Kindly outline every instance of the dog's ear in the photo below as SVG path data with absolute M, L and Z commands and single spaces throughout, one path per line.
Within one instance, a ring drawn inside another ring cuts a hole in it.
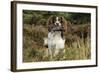
M 53 26 L 54 20 L 54 16 L 50 16 L 47 21 L 48 31 L 52 31 L 51 30 Z
M 47 21 L 48 26 L 49 25 L 53 24 L 53 22 L 54 16 L 50 16 Z
M 61 21 L 62 27 L 65 32 L 67 32 L 67 20 L 63 17 L 61 17 Z

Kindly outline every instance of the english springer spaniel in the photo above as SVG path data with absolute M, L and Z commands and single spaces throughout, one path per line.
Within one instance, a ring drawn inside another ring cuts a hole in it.
M 48 45 L 48 50 L 50 55 L 54 55 L 58 54 L 58 53 L 60 49 L 64 49 L 65 43 L 64 33 L 67 29 L 67 25 L 66 20 L 62 17 L 55 16 L 51 16 L 48 20 L 47 25 L 48 23 L 48 38 L 46 39 L 45 37 L 44 41 L 45 42 L 43 43 Z

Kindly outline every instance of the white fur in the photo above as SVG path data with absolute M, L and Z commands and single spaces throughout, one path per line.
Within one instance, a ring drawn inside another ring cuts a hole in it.
M 64 49 L 65 43 L 65 38 L 64 40 L 61 36 L 61 32 L 60 31 L 52 32 L 54 31 L 48 33 L 48 38 L 44 38 L 44 46 L 48 45 L 48 52 L 47 52 L 49 56 L 50 54 L 52 58 L 52 54 L 53 55 L 59 54 L 57 53 L 61 50 L 59 49 Z
M 59 31 L 54 31 L 56 32 L 52 31 L 48 33 L 48 54 L 51 55 L 51 58 L 59 53 L 60 49 L 63 49 L 62 53 L 64 50 L 65 38 L 64 40 L 61 36 L 61 32 Z
M 43 43 L 44 46 L 48 45 L 48 38 L 45 37 L 44 40 L 44 45 Z
M 48 48 L 51 49 L 53 48 L 58 49 L 63 49 L 64 47 L 65 41 L 66 40 L 61 37 L 61 32 L 59 31 L 55 31 L 57 32 L 49 32 L 48 35 Z

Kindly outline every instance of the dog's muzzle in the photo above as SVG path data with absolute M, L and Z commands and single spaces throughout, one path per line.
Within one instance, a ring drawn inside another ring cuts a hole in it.
M 53 30 L 51 31 L 66 31 L 61 27 L 55 27 L 51 29 Z

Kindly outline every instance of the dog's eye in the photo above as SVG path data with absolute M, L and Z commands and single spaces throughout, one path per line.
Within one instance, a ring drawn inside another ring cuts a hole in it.
M 57 20 L 60 21 L 60 19 Z
M 52 21 L 54 24 L 56 20 L 52 20 Z
M 58 21 L 61 22 L 62 22 L 62 18 L 59 18 Z
M 63 22 L 63 18 L 62 16 L 60 21 Z

